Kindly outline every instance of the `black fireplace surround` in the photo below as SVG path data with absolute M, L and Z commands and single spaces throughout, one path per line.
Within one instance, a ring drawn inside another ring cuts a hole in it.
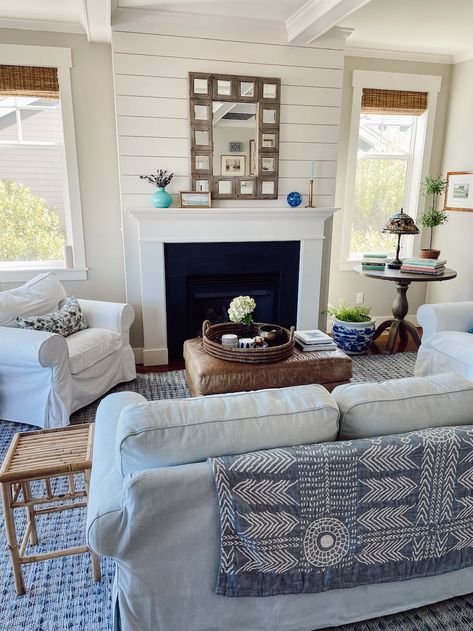
M 184 340 L 201 334 L 202 322 L 206 319 L 216 322 L 228 321 L 227 309 L 232 298 L 241 295 L 253 296 L 257 304 L 253 320 L 290 326 L 296 324 L 299 274 L 300 241 L 271 242 L 185 243 L 166 243 L 164 247 L 165 261 L 167 338 L 170 362 L 182 359 L 182 349 Z

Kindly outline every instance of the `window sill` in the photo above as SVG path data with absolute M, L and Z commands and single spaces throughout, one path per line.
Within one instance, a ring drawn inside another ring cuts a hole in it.
M 42 268 L 38 267 L 30 268 L 24 268 L 8 269 L 0 267 L 0 283 L 10 283 L 25 282 L 35 277 L 36 275 L 47 272 L 54 272 L 60 280 L 88 280 L 87 268 Z

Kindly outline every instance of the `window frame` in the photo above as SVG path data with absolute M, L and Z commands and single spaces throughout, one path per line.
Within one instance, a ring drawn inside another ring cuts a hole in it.
M 352 103 L 347 158 L 344 203 L 343 207 L 344 211 L 341 250 L 339 265 L 340 271 L 352 271 L 361 261 L 350 258 L 351 232 L 353 223 L 355 183 L 358 152 L 358 143 L 362 94 L 363 88 L 419 91 L 428 92 L 428 110 L 418 118 L 414 143 L 413 156 L 410 172 L 406 176 L 405 209 L 409 208 L 415 219 L 420 207 L 421 195 L 420 185 L 429 171 L 438 94 L 441 87 L 441 77 L 434 75 L 424 75 L 358 70 L 354 70 L 352 80 Z M 404 237 L 401 241 L 401 255 L 405 256 L 410 251 L 420 244 L 421 235 Z
M 0 59 L 2 64 L 7 65 L 49 67 L 57 67 L 64 138 L 65 168 L 67 185 L 64 196 L 64 205 L 67 242 L 73 245 L 74 259 L 74 268 L 66 268 L 64 262 L 51 261 L 49 266 L 46 261 L 25 262 L 25 266 L 18 262 L 0 263 L 0 282 L 25 282 L 42 271 L 55 271 L 61 280 L 86 280 L 87 276 L 80 190 L 79 175 L 70 72 L 72 65 L 71 48 L 5 44 L 0 44 Z

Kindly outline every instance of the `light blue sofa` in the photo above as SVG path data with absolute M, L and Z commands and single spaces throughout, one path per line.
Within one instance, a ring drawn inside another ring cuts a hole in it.
M 409 609 L 473 591 L 473 567 L 437 576 L 311 594 L 248 598 L 227 598 L 214 594 L 220 555 L 219 524 L 215 485 L 206 457 L 336 439 L 342 413 L 342 437 L 357 438 L 357 424 L 361 435 L 387 434 L 439 424 L 447 414 L 449 426 L 473 423 L 473 384 L 455 375 L 438 375 L 433 378 L 342 386 L 331 395 L 319 385 L 173 401 L 146 402 L 139 394 L 126 392 L 110 395 L 98 407 L 87 529 L 89 546 L 100 554 L 115 558 L 117 566 L 113 590 L 115 631 L 310 631 Z

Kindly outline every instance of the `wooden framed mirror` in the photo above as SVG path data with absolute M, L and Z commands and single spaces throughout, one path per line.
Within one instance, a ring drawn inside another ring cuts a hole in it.
M 189 73 L 191 159 L 192 189 L 196 191 L 210 191 L 214 199 L 276 199 L 278 194 L 280 104 L 281 79 L 199 73 Z

